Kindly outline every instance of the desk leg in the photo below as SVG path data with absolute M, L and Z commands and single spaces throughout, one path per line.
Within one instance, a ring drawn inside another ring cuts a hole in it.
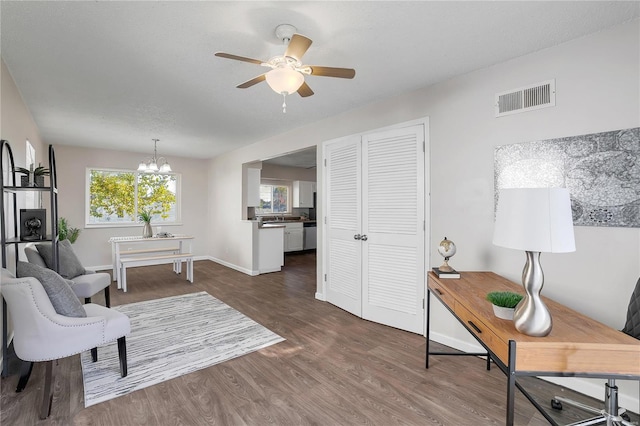
M 515 369 L 516 351 L 516 346 L 515 341 L 511 340 L 509 342 L 509 356 L 507 376 L 507 391 L 506 424 L 508 426 L 512 426 L 514 423 L 514 409 L 515 401 L 516 379 Z
M 426 347 L 425 364 L 425 368 L 428 369 L 429 367 L 429 353 L 430 338 L 429 334 L 430 328 L 430 291 L 427 287 L 426 304 Z

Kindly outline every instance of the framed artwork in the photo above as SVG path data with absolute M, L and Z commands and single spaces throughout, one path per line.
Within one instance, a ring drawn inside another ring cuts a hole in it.
M 565 187 L 570 191 L 574 226 L 624 227 L 640 228 L 640 128 L 631 128 L 600 133 L 500 146 L 495 148 L 495 200 L 497 204 L 498 190 L 506 188 Z
M 46 209 L 20 209 L 20 239 L 23 241 L 38 241 L 46 238 Z

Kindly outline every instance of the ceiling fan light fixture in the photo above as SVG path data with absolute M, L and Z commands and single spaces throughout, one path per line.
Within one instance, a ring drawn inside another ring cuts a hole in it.
M 283 67 L 285 68 L 275 68 L 268 72 L 265 77 L 268 84 L 276 93 L 285 95 L 295 93 L 301 86 L 304 82 L 304 77 L 301 73 L 290 68 Z

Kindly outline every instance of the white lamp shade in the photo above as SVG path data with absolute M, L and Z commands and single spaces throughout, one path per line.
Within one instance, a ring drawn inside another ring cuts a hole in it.
M 529 251 L 559 253 L 575 251 L 575 242 L 572 215 L 569 192 L 566 188 L 516 188 L 500 190 L 499 194 L 493 240 L 493 244 L 503 247 Z
M 168 162 L 167 164 L 166 162 L 160 166 L 159 172 L 162 173 L 168 173 L 172 171 L 170 166 Z
M 147 170 L 147 166 L 145 162 L 141 162 L 138 167 L 137 171 L 145 171 Z
M 291 94 L 296 92 L 304 82 L 304 76 L 299 72 L 289 68 L 274 68 L 265 75 L 268 84 L 276 93 L 283 94 Z

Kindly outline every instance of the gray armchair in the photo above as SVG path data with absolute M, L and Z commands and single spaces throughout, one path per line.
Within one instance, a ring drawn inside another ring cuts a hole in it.
M 89 350 L 97 356 L 97 347 L 117 340 L 120 364 L 121 377 L 125 377 L 127 373 L 126 344 L 125 337 L 130 331 L 130 322 L 127 316 L 117 311 L 93 303 L 82 305 L 86 317 L 70 317 L 57 313 L 45 289 L 38 279 L 31 277 L 15 278 L 11 272 L 2 268 L 2 295 L 6 301 L 8 309 L 14 328 L 13 346 L 17 357 L 21 360 L 31 362 L 46 362 L 46 372 L 42 403 L 40 410 L 40 418 L 45 419 L 50 413 L 52 398 L 53 361 Z
M 108 273 L 85 270 L 85 274 L 69 278 L 74 283 L 70 286 L 78 298 L 84 299 L 85 303 L 91 303 L 91 298 L 104 289 L 105 306 L 110 307 L 110 296 L 109 287 L 111 283 L 111 277 Z M 45 261 L 37 249 L 34 243 L 30 243 L 25 246 L 24 251 L 26 255 L 28 262 L 46 268 L 48 267 Z

